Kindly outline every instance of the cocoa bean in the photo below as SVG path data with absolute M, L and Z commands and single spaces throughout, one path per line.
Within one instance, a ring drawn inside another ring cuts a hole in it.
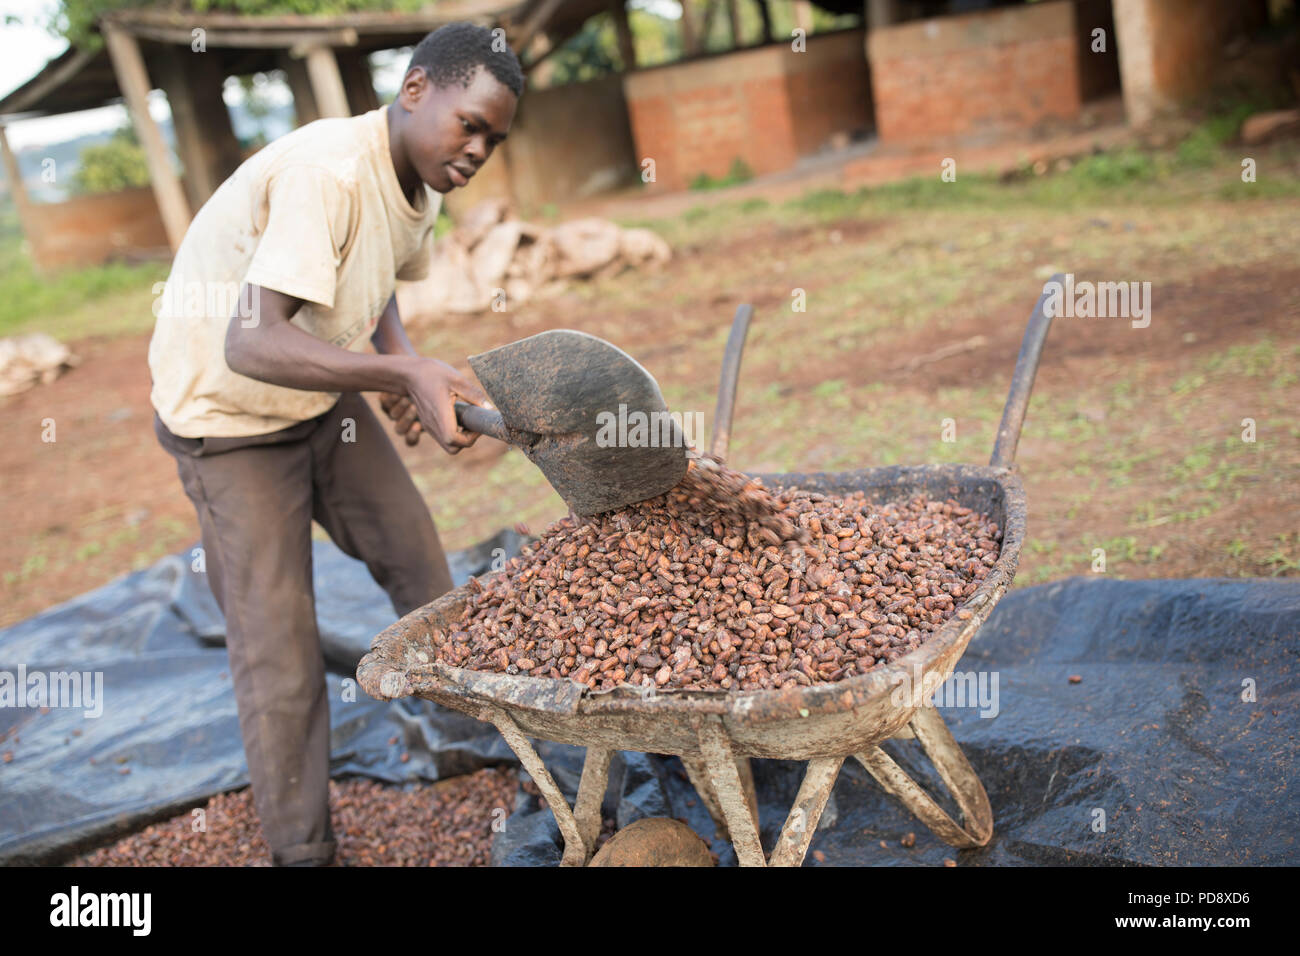
M 665 495 L 576 524 L 571 516 L 555 523 L 502 570 L 470 585 L 458 628 L 434 641 L 439 658 L 455 666 L 570 680 L 605 691 L 624 681 L 670 688 L 741 690 L 825 683 L 864 673 L 913 650 L 954 616 L 969 621 L 973 612 L 961 606 L 997 562 L 1001 530 L 986 516 L 953 501 L 913 500 L 872 504 L 860 492 L 840 497 L 792 489 L 773 495 L 758 481 L 714 463 L 691 466 L 683 483 Z

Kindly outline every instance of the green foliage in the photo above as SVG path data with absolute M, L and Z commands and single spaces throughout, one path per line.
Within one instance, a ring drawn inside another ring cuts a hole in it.
M 1197 132 L 1203 131 L 1216 145 L 1222 145 L 1236 138 L 1244 121 L 1253 114 L 1268 109 L 1268 104 L 1250 100 L 1223 105 L 1199 126 Z
M 728 172 L 725 176 L 717 178 L 711 176 L 706 173 L 701 173 L 694 178 L 688 186 L 693 190 L 705 190 L 729 187 L 752 179 L 754 175 L 753 171 L 741 158 L 736 157 L 733 161 Z
M 1224 145 L 1237 139 L 1243 123 L 1250 115 L 1283 105 L 1274 98 L 1252 90 L 1248 95 L 1233 99 L 1220 99 L 1212 105 L 1210 115 L 1193 130 L 1178 146 L 1176 156 L 1178 166 L 1185 168 L 1205 168 L 1213 166 L 1225 157 Z M 1220 187 L 1217 195 L 1229 200 L 1290 198 L 1300 195 L 1300 182 L 1293 177 L 1262 176 L 1257 182 L 1244 183 L 1237 177 Z
M 1117 151 L 1092 155 L 1081 160 L 1071 168 L 1070 174 L 1076 179 L 1100 186 L 1118 186 L 1133 182 L 1153 179 L 1156 174 L 1156 165 L 1150 156 L 1133 148 L 1126 148 Z
M 1220 147 L 1236 138 L 1245 119 L 1268 107 L 1257 100 L 1240 100 L 1235 102 L 1219 103 L 1208 117 L 1196 127 L 1176 148 L 1176 161 L 1180 167 L 1202 168 L 1214 165 L 1221 157 Z
M 633 35 L 639 67 L 652 66 L 676 60 L 682 56 L 681 36 L 677 20 L 670 21 L 643 10 L 630 8 L 628 12 L 629 27 Z
M 242 90 L 244 110 L 253 118 L 260 121 L 272 113 L 272 103 L 268 95 L 269 79 L 266 73 L 235 77 Z
M 590 18 L 578 33 L 568 39 L 547 61 L 551 66 L 551 85 L 557 85 L 582 82 L 598 78 L 618 70 L 620 66 L 616 31 L 612 16 L 606 12 Z
M 1253 183 L 1246 183 L 1236 179 L 1222 185 L 1216 194 L 1221 198 L 1234 201 L 1241 200 L 1290 199 L 1300 198 L 1300 179 L 1271 176 L 1267 176 Z
M 55 277 L 37 275 L 25 250 L 15 209 L 7 200 L 0 209 L 0 337 L 42 330 L 64 340 L 122 330 L 141 331 L 148 329 L 154 320 L 150 308 L 152 284 L 166 277 L 167 263 L 132 265 L 117 263 L 99 267 L 62 271 Z
M 74 191 L 80 194 L 111 192 L 126 188 L 147 185 L 150 178 L 145 156 L 131 126 L 127 125 L 117 130 L 108 141 L 83 148 L 80 153 L 79 164 L 72 177 Z
M 440 206 L 435 222 L 434 229 L 434 238 L 439 239 L 452 231 L 455 227 L 455 223 L 446 210 L 445 206 Z
M 1214 134 L 1205 124 L 1194 129 L 1176 148 L 1176 161 L 1179 166 L 1186 168 L 1206 168 L 1214 165 L 1219 157 L 1219 145 Z
M 849 215 L 861 205 L 860 197 L 865 195 L 865 191 L 855 196 L 834 187 L 808 191 L 802 196 L 788 201 L 786 205 L 794 209 L 814 214 Z
M 111 11 L 140 8 L 156 9 L 162 7 L 193 10 L 197 12 L 220 11 L 253 15 L 300 14 L 328 15 L 362 11 L 414 11 L 428 5 L 428 0 L 190 0 L 186 2 L 146 0 L 62 0 L 49 25 L 52 31 L 64 36 L 75 46 L 96 50 L 103 42 L 95 30 L 95 23 L 100 16 Z

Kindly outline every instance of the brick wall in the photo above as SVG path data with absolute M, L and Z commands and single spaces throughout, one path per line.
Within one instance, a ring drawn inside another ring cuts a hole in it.
M 867 44 L 878 131 L 883 142 L 914 143 L 958 137 L 982 136 L 990 140 L 1004 133 L 1029 129 L 1049 119 L 1071 119 L 1079 113 L 1081 101 L 1075 10 L 1069 0 L 1058 1 L 908 22 L 869 31 Z
M 146 186 L 108 193 L 79 196 L 59 203 L 35 203 L 33 221 L 26 229 L 33 259 L 41 270 L 53 270 L 70 266 L 96 265 L 121 257 L 155 253 L 165 255 L 168 250 L 168 241 L 152 189 Z
M 799 155 L 810 155 L 823 148 L 835 133 L 869 129 L 874 125 L 870 76 L 864 53 L 864 30 L 849 30 L 811 38 L 806 55 L 787 55 L 786 61 L 789 66 L 788 86 L 795 122 L 796 145 Z
M 532 215 L 549 203 L 561 203 L 637 182 L 638 173 L 621 78 L 616 74 L 591 81 L 528 91 L 522 99 L 508 138 L 468 186 L 448 194 L 444 201 L 448 212 L 456 217 L 486 198 L 510 198 L 522 214 Z
M 825 147 L 833 134 L 869 126 L 871 121 L 869 81 L 862 52 L 863 31 L 849 30 L 809 37 L 806 50 L 796 53 L 786 42 L 630 73 L 623 78 L 638 162 L 647 157 L 655 161 L 654 190 L 681 190 L 702 174 L 723 178 L 738 157 L 758 175 L 789 169 L 802 155 L 810 155 Z

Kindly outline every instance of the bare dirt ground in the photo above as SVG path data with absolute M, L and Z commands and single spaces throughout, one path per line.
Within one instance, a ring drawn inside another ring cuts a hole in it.
M 1300 426 L 1300 270 L 1295 261 L 1297 201 L 1205 202 L 1059 211 L 1028 208 L 935 210 L 764 208 L 715 211 L 666 225 L 677 256 L 666 270 L 576 285 L 562 297 L 497 314 L 446 317 L 420 324 L 413 336 L 425 351 L 465 367 L 465 356 L 544 329 L 569 326 L 604 336 L 629 351 L 658 377 L 672 408 L 711 414 L 722 347 L 734 305 L 750 300 L 757 310 L 743 369 L 730 463 L 749 471 L 817 470 L 894 463 L 987 460 L 1025 321 L 1046 275 L 1058 268 L 1092 280 L 1151 280 L 1152 324 L 1140 330 L 1124 318 L 1059 318 L 1049 338 L 1020 449 L 1031 521 L 1019 584 L 1095 571 L 1096 548 L 1105 550 L 1107 574 L 1137 577 L 1297 574 L 1300 570 Z M 0 626 L 13 623 L 193 543 L 198 529 L 169 457 L 156 444 L 151 428 L 145 334 L 76 341 L 83 363 L 56 382 L 0 404 L 0 482 L 4 487 L 0 567 Z M 403 452 L 450 548 L 464 547 L 520 520 L 537 531 L 564 512 L 560 501 L 523 457 L 487 440 L 452 460 L 427 441 Z M 957 440 L 943 441 L 944 420 L 952 420 Z M 52 419 L 56 441 L 41 440 Z M 801 289 L 807 311 L 792 308 Z M 1255 442 L 1242 439 L 1252 419 Z
M 1151 282 L 1151 324 L 1135 329 L 1128 317 L 1057 319 L 1048 340 L 1016 461 L 1027 489 L 1030 522 L 1017 587 L 1095 572 L 1118 577 L 1296 576 L 1300 570 L 1300 270 L 1296 257 L 1300 203 L 1293 191 L 1250 201 L 1225 201 L 1236 166 L 1173 174 L 1145 186 L 1055 194 L 1050 182 L 1034 202 L 1009 190 L 949 203 L 947 194 L 858 199 L 832 195 L 785 202 L 719 200 L 653 224 L 675 247 L 667 269 L 575 284 L 560 298 L 478 316 L 411 317 L 412 337 L 424 352 L 466 368 L 464 357 L 548 328 L 573 327 L 609 339 L 627 350 L 657 376 L 672 409 L 712 417 L 718 368 L 732 312 L 744 300 L 757 307 L 745 355 L 729 462 L 751 472 L 831 470 L 903 463 L 987 461 L 1026 320 L 1045 278 L 1059 270 L 1083 280 Z M 198 528 L 169 456 L 157 446 L 151 428 L 144 322 L 112 318 L 119 307 L 148 317 L 148 295 L 105 297 L 65 326 L 113 329 L 72 343 L 83 364 L 52 384 L 0 402 L 0 627 L 14 623 L 196 542 Z M 513 773 L 485 771 L 435 792 L 383 793 L 373 784 L 335 786 L 346 863 L 485 863 L 489 813 L 513 792 Z M 452 459 L 428 441 L 400 450 L 451 548 L 465 547 L 521 520 L 539 532 L 564 506 L 524 457 L 488 440 Z M 89 864 L 263 862 L 266 856 L 246 791 L 215 799 L 208 809 L 240 824 L 221 828 L 220 846 L 193 836 L 186 814 L 82 858 Z M 372 832 L 396 832 L 414 819 L 432 835 L 418 845 L 371 839 Z M 1260 166 L 1297 178 L 1300 163 L 1293 154 L 1265 156 Z M 441 857 L 449 840 L 464 850 L 462 860 Z

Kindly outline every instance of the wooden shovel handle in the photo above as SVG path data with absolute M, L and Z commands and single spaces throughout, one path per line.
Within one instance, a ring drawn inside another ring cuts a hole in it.
M 499 411 L 491 408 L 486 408 L 457 400 L 454 405 L 458 423 L 461 427 L 473 432 L 495 438 L 508 443 L 510 439 L 508 430 Z

